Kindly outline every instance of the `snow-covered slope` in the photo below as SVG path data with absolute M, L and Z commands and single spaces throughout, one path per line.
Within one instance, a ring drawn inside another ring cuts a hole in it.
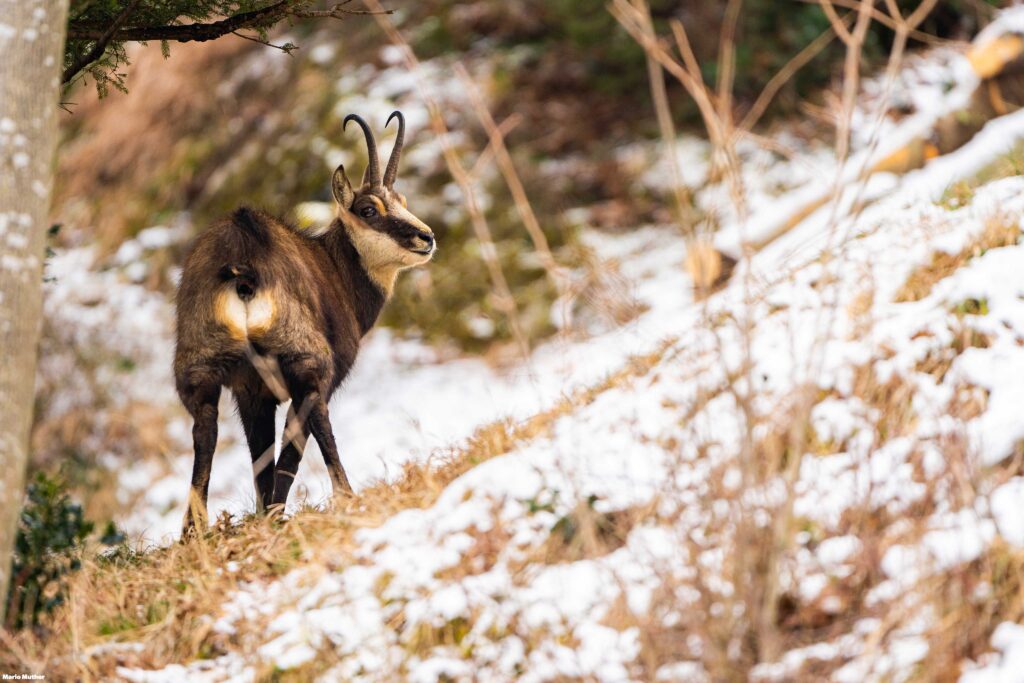
M 118 651 L 117 676 L 133 681 L 252 680 L 273 671 L 337 681 L 548 680 L 936 680 L 940 675 L 975 683 L 1021 679 L 1024 508 L 1024 245 L 1020 245 L 1024 176 L 1006 177 L 980 186 L 955 209 L 941 199 L 949 186 L 1009 152 L 1024 136 L 1024 112 L 995 119 L 968 145 L 905 176 L 878 175 L 828 204 L 740 265 L 724 289 L 696 300 L 683 270 L 686 242 L 673 229 L 651 225 L 620 236 L 589 235 L 597 255 L 614 262 L 646 312 L 622 328 L 584 340 L 555 338 L 514 369 L 497 370 L 475 359 L 444 360 L 427 347 L 374 332 L 331 412 L 346 467 L 358 489 L 380 478 L 401 480 L 403 462 L 432 457 L 473 458 L 473 433 L 495 420 L 540 421 L 448 483 L 426 507 L 408 507 L 354 533 L 350 547 L 334 552 L 309 538 L 300 563 L 282 576 L 225 580 L 233 587 L 203 625 L 204 657 L 163 666 L 169 658 L 146 641 L 84 651 L 82 658 L 99 660 Z M 145 232 L 127 250 L 121 272 L 77 276 L 75 251 L 53 260 L 55 315 L 71 316 L 85 335 L 94 323 L 135 335 L 140 317 L 89 322 L 88 287 L 116 288 L 151 328 L 146 385 L 124 390 L 169 405 L 170 306 L 123 279 L 131 276 L 132 249 L 145 250 Z M 723 240 L 757 235 L 833 176 L 851 173 L 815 148 L 788 161 L 752 148 L 742 156 L 754 217 L 740 225 L 724 210 Z M 173 441 L 165 465 L 143 462 L 122 472 L 122 485 L 144 492 L 127 524 L 155 541 L 176 530 L 188 486 L 188 424 L 183 415 L 170 424 Z M 253 508 L 248 456 L 228 404 L 223 405 L 221 446 L 214 467 L 212 512 L 243 513 Z M 328 483 L 315 447 L 309 447 L 299 479 L 309 501 L 323 501 Z M 679 146 L 695 179 L 705 161 L 706 146 L 691 140 Z M 723 188 L 712 186 L 697 194 L 704 207 L 724 200 Z M 234 562 L 216 568 L 222 577 L 246 573 Z
M 790 680 L 815 661 L 836 680 L 905 679 L 928 655 L 938 607 L 917 591 L 986 554 L 994 544 L 1024 545 L 1020 512 L 1024 480 L 1008 467 L 1024 435 L 1019 413 L 1024 388 L 1024 247 L 1017 245 L 1024 205 L 1024 178 L 1007 178 L 979 188 L 968 206 L 952 211 L 937 202 L 948 180 L 932 166 L 902 179 L 891 178 L 857 217 L 830 225 L 814 216 L 744 265 L 722 292 L 694 303 L 681 272 L 683 240 L 665 228 L 597 240 L 600 252 L 618 258 L 650 310 L 624 329 L 584 342 L 553 342 L 517 372 L 501 375 L 475 362 L 431 364 L 415 346 L 376 336 L 333 411 L 351 471 L 360 483 L 397 465 L 387 454 L 418 458 L 505 413 L 518 418 L 550 407 L 573 387 L 594 384 L 637 354 L 653 354 L 656 360 L 623 375 L 553 421 L 550 428 L 459 476 L 428 509 L 409 509 L 357 534 L 357 550 L 328 568 L 314 563 L 270 583 L 242 583 L 212 626 L 230 652 L 186 667 L 191 676 L 247 678 L 261 661 L 285 670 L 330 658 L 327 680 L 548 680 L 563 677 L 603 680 L 712 680 L 708 649 L 739 647 L 710 642 L 695 617 L 725 624 L 721 611 L 742 603 L 748 587 L 737 584 L 737 553 L 745 524 L 782 540 L 775 590 L 833 625 L 826 635 L 750 670 L 757 680 Z M 581 503 L 601 519 L 622 511 L 645 510 L 616 547 L 574 560 L 537 561 Z M 941 163 L 956 166 L 993 153 L 993 138 L 1008 145 L 1024 135 L 1024 116 L 996 120 L 980 138 Z M 674 660 L 645 662 L 652 624 L 677 633 Z M 772 449 L 791 432 L 806 404 L 811 424 L 798 458 Z M 179 667 L 154 674 L 126 666 L 119 673 L 130 680 L 172 680 L 184 673 Z M 841 624 L 850 599 L 845 581 L 860 577 L 859 619 Z M 1012 625 L 996 630 L 994 647 L 1013 648 Z M 1002 666 L 996 661 L 972 670 L 970 681 Z M 247 466 L 238 447 L 219 457 Z M 884 519 L 870 529 L 856 521 L 857 514 Z M 495 545 L 487 562 L 480 559 L 481 538 Z M 869 557 L 875 557 L 870 577 L 860 576 Z M 908 282 L 929 284 L 908 296 Z
M 811 416 L 817 451 L 804 454 L 794 482 L 794 515 L 816 530 L 796 545 L 781 587 L 809 604 L 827 597 L 827 587 L 850 574 L 864 549 L 860 539 L 845 530 L 844 514 L 857 509 L 909 514 L 927 501 L 929 513 L 911 544 L 904 528 L 885 528 L 887 547 L 868 598 L 892 609 L 935 573 L 976 559 L 995 538 L 1024 545 L 1019 513 L 1024 479 L 980 480 L 984 487 L 970 503 L 956 505 L 934 486 L 954 463 L 979 470 L 1010 457 L 1024 432 L 1018 412 L 1024 367 L 1024 246 L 990 249 L 940 281 L 921 301 L 894 302 L 913 268 L 931 263 L 933 252 L 960 253 L 996 221 L 1015 230 L 1024 211 L 1024 179 L 1012 178 L 982 186 L 970 207 L 950 212 L 923 197 L 895 194 L 857 219 L 858 232 L 829 244 L 808 228 L 758 258 L 723 292 L 702 305 L 687 303 L 679 273 L 679 241 L 664 230 L 644 229 L 628 239 L 638 273 L 649 268 L 648 284 L 667 296 L 628 331 L 573 347 L 582 380 L 601 360 L 657 348 L 659 340 L 674 337 L 652 368 L 599 393 L 593 401 L 555 421 L 551 432 L 474 468 L 446 488 L 432 508 L 401 512 L 378 527 L 358 533 L 358 550 L 331 571 L 317 565 L 295 570 L 277 583 L 248 585 L 229 598 L 213 630 L 229 639 L 251 624 L 268 623 L 260 638 L 239 637 L 244 649 L 194 666 L 193 673 L 244 675 L 261 658 L 284 670 L 302 666 L 328 648 L 341 660 L 326 676 L 334 680 L 436 680 L 442 674 L 458 680 L 548 680 L 562 676 L 617 680 L 642 678 L 635 665 L 642 648 L 640 630 L 608 612 L 623 599 L 633 622 L 655 614 L 664 622 L 684 620 L 683 609 L 698 609 L 710 578 L 722 583 L 713 592 L 733 594 L 720 551 L 730 547 L 728 518 L 763 506 L 763 530 L 768 533 L 787 485 L 783 474 L 747 481 L 741 458 L 768 454 L 743 452 L 747 434 L 784 428 L 800 386 L 812 385 L 817 397 Z M 792 653 L 755 670 L 756 677 L 784 681 L 807 659 L 850 658 L 834 678 L 853 681 L 908 672 L 928 651 L 929 610 L 923 610 L 914 629 L 890 639 L 878 618 L 866 618 L 824 648 Z M 527 563 L 548 541 L 557 522 L 589 496 L 600 514 L 656 504 L 660 519 L 633 527 L 623 546 L 599 557 L 555 564 Z M 899 403 L 869 404 L 860 385 L 865 368 L 880 386 L 905 386 L 908 417 L 903 425 L 881 414 Z M 657 671 L 659 680 L 696 680 L 702 675 L 699 641 L 685 645 L 690 655 Z M 466 625 L 457 645 L 441 643 L 410 655 L 419 627 L 438 629 L 457 623 Z M 962 349 L 939 379 L 927 360 L 955 347 L 965 328 L 985 337 L 985 345 Z M 465 381 L 491 379 L 514 397 L 528 391 L 469 366 L 450 370 Z M 498 558 L 488 566 L 475 562 L 480 537 L 500 531 Z M 690 588 L 670 605 L 654 601 L 666 582 Z M 160 676 L 123 668 L 120 674 L 132 680 L 171 680 Z M 968 300 L 986 301 L 983 315 L 956 312 Z M 959 413 L 953 406 L 975 395 L 980 408 Z M 454 390 L 446 408 L 460 414 L 466 404 Z M 418 370 L 412 382 L 432 386 L 428 370 Z M 709 490 L 736 494 L 709 504 Z M 883 639 L 882 650 L 864 649 L 872 638 Z M 886 419 L 893 421 L 893 434 L 878 429 Z M 740 396 L 755 402 L 744 416 Z M 829 247 L 824 261 L 814 243 Z

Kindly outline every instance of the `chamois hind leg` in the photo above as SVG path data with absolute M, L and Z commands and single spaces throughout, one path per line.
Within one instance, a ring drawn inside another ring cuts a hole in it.
M 286 504 L 289 492 L 295 478 L 310 433 L 308 420 L 300 421 L 294 409 L 294 402 L 288 409 L 288 417 L 282 437 L 282 449 L 275 470 L 273 493 L 271 505 L 283 508 Z
M 183 536 L 194 534 L 197 528 L 204 529 L 208 526 L 207 503 L 210 477 L 218 430 L 218 403 L 222 386 L 218 383 L 205 382 L 200 384 L 188 384 L 180 390 L 181 399 L 194 421 L 193 430 L 194 462 L 187 511 L 183 528 Z
M 235 393 L 235 398 L 252 459 L 254 484 L 256 491 L 257 512 L 264 512 L 271 505 L 275 478 L 274 450 L 276 401 L 266 396 L 251 395 L 246 392 Z
M 339 495 L 353 492 L 341 463 L 332 429 L 330 424 L 327 404 L 329 368 L 329 360 L 312 355 L 303 354 L 291 358 L 281 363 L 282 369 L 297 412 L 300 419 L 306 414 L 306 425 L 318 443 L 332 481 L 334 495 Z

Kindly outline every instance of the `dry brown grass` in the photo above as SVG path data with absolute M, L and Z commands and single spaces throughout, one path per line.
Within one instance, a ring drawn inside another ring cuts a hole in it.
M 991 339 L 985 334 L 978 331 L 958 320 L 952 343 L 948 346 L 932 350 L 915 367 L 916 371 L 930 375 L 938 382 L 942 382 L 955 360 L 968 348 L 988 348 L 991 344 Z
M 985 651 L 993 628 L 1003 620 L 1020 617 L 1019 582 L 1007 586 L 1011 560 L 997 546 L 977 562 L 926 578 L 908 593 L 868 601 L 873 590 L 889 577 L 883 572 L 881 560 L 892 546 L 919 547 L 938 511 L 974 508 L 981 474 L 973 464 L 966 435 L 945 435 L 939 445 L 944 461 L 939 471 L 924 467 L 922 443 L 908 457 L 914 480 L 924 490 L 919 499 L 903 508 L 873 501 L 871 494 L 847 508 L 835 525 L 827 529 L 810 520 L 784 517 L 794 494 L 777 503 L 745 502 L 735 489 L 725 484 L 726 472 L 736 461 L 726 462 L 711 472 L 699 506 L 703 511 L 727 504 L 732 512 L 721 520 L 711 516 L 701 529 L 703 544 L 684 534 L 678 543 L 689 550 L 691 575 L 681 578 L 665 568 L 648 616 L 637 615 L 622 606 L 612 609 L 606 621 L 615 628 L 638 628 L 642 647 L 637 663 L 644 677 L 651 679 L 660 666 L 684 660 L 698 661 L 714 681 L 745 681 L 758 663 L 777 661 L 780 654 L 800 647 L 830 642 L 852 632 L 861 619 L 877 619 L 879 626 L 866 637 L 865 651 L 884 652 L 927 605 L 933 604 L 944 617 L 926 635 L 937 653 L 953 647 L 955 655 L 927 659 L 912 680 L 941 680 L 963 660 Z M 830 393 L 801 387 L 756 423 L 761 435 L 751 443 L 751 480 L 741 488 L 742 492 L 776 483 L 804 453 L 827 459 L 850 448 L 848 443 L 820 443 L 812 428 L 793 424 Z M 865 457 L 870 457 L 889 440 L 913 436 L 918 418 L 914 409 L 915 383 L 896 375 L 882 380 L 868 364 L 856 369 L 850 394 L 870 408 L 872 443 Z M 782 574 L 807 563 L 806 554 L 827 538 L 853 535 L 861 547 L 845 561 L 849 573 L 831 577 L 823 590 L 809 601 L 800 595 L 800 582 L 783 581 Z M 950 414 L 964 423 L 984 411 L 986 396 L 975 387 L 959 386 L 949 406 Z M 806 661 L 783 680 L 825 680 L 848 660 L 842 656 Z M 985 342 L 967 329 L 950 344 L 953 354 Z M 722 552 L 722 566 L 707 570 L 697 559 L 711 547 Z M 951 361 L 944 359 L 918 371 L 933 374 L 941 382 Z M 972 591 L 992 575 L 991 584 L 1003 586 L 989 593 Z M 723 592 L 717 587 L 716 577 L 730 578 L 735 590 Z M 957 618 L 973 619 L 970 630 L 956 631 Z M 983 578 L 966 580 L 981 565 Z M 662 516 L 658 523 L 673 524 Z M 795 540 L 804 533 L 810 540 Z
M 840 445 L 818 443 L 809 424 L 810 410 L 822 396 L 812 387 L 801 387 L 771 415 L 759 415 L 750 407 L 753 397 L 734 385 L 715 391 L 735 396 L 749 433 L 740 455 L 744 492 L 783 481 L 787 499 L 773 504 L 747 503 L 726 481 L 735 461 L 721 464 L 711 475 L 699 502 L 706 510 L 723 501 L 731 511 L 702 530 L 725 555 L 723 566 L 705 570 L 695 562 L 696 576 L 684 582 L 667 574 L 657 590 L 649 618 L 638 618 L 623 604 L 613 606 L 605 621 L 614 628 L 639 627 L 642 645 L 640 666 L 649 679 L 661 664 L 695 657 L 687 637 L 701 641 L 699 658 L 714 680 L 745 680 L 756 663 L 775 660 L 788 649 L 846 634 L 858 618 L 877 617 L 882 623 L 869 644 L 880 648 L 912 613 L 896 600 L 866 606 L 866 594 L 883 579 L 879 560 L 894 544 L 919 544 L 931 515 L 954 488 L 958 506 L 971 504 L 973 493 L 965 439 L 950 439 L 946 445 L 947 470 L 928 478 L 919 467 L 916 481 L 928 487 L 921 501 L 897 513 L 864 500 L 847 511 L 834 529 L 818 529 L 792 515 L 793 483 L 805 449 L 828 458 Z M 255 517 L 237 526 L 222 521 L 206 539 L 113 562 L 92 561 L 76 580 L 71 604 L 54 616 L 48 640 L 36 634 L 20 634 L 10 643 L 11 661 L 23 668 L 50 670 L 70 678 L 99 679 L 110 675 L 115 662 L 152 666 L 220 654 L 237 645 L 211 633 L 209 617 L 240 582 L 276 577 L 299 565 L 336 569 L 353 548 L 356 530 L 376 526 L 400 510 L 430 506 L 449 483 L 476 465 L 549 432 L 557 419 L 590 402 L 605 389 L 642 375 L 663 360 L 665 349 L 636 360 L 603 382 L 522 423 L 499 422 L 479 429 L 465 448 L 442 455 L 428 464 L 408 464 L 395 483 L 372 486 L 328 513 L 307 509 L 285 521 Z M 955 670 L 961 658 L 985 650 L 991 630 L 1001 619 L 1021 617 L 1020 557 L 993 547 L 980 561 L 980 574 L 997 589 L 973 603 L 964 596 L 979 596 L 972 574 L 941 577 L 931 591 L 944 618 L 930 635 L 934 645 L 957 654 L 929 661 L 921 680 L 937 680 Z M 655 517 L 653 506 L 603 514 L 584 501 L 563 518 L 564 524 L 531 560 L 552 563 L 599 556 L 618 548 L 635 524 Z M 800 531 L 814 536 L 810 546 L 829 536 L 856 535 L 863 547 L 851 561 L 854 571 L 808 602 L 781 579 L 785 568 L 796 566 Z M 852 393 L 880 415 L 873 427 L 876 447 L 893 438 L 914 433 L 913 384 L 898 376 L 882 381 L 867 364 L 856 372 Z M 927 296 L 933 286 L 983 250 L 1017 242 L 1020 229 L 994 220 L 977 243 L 945 261 L 940 255 L 909 278 L 897 301 L 917 301 Z M 465 562 L 444 576 L 449 579 L 492 568 L 510 536 L 497 525 L 487 532 L 472 531 L 475 543 Z M 458 644 L 469 625 L 459 618 L 438 628 L 422 627 L 409 646 L 417 654 L 440 644 Z M 965 348 L 982 344 L 968 330 L 948 353 L 928 359 L 918 370 L 943 380 L 954 357 Z M 956 393 L 950 411 L 964 421 L 984 409 L 976 390 L 966 387 Z M 144 643 L 143 651 L 80 657 L 86 647 L 123 640 Z M 796 676 L 801 680 L 818 680 L 840 665 L 842 661 L 810 662 Z M 708 547 L 692 538 L 679 538 L 694 559 Z M 682 607 L 677 590 L 697 590 L 700 599 Z M 722 576 L 731 580 L 734 593 L 722 592 L 713 582 Z M 961 617 L 976 620 L 968 632 L 956 630 Z M 666 610 L 680 609 L 677 622 L 667 625 Z M 317 673 L 311 669 L 288 673 L 299 680 Z M 847 32 L 845 36 L 858 48 L 851 50 L 853 65 L 861 43 Z M 702 396 L 690 411 L 699 411 L 712 396 Z M 239 563 L 237 573 L 222 571 L 230 561 Z M 855 90 L 857 79 L 853 72 L 847 77 Z M 856 305 L 869 311 L 871 299 Z M 693 413 L 680 410 L 682 423 Z M 838 601 L 839 610 L 824 604 Z
M 933 581 L 926 588 L 936 612 L 936 623 L 927 633 L 931 655 L 922 662 L 916 678 L 921 681 L 954 681 L 958 679 L 965 659 L 975 660 L 990 649 L 989 643 L 992 633 L 999 624 L 1005 621 L 1019 623 L 1024 615 L 1024 552 L 1001 540 L 997 540 L 974 561 L 954 568 L 947 574 Z
M 0 649 L 0 668 L 44 672 L 56 680 L 106 680 L 118 665 L 155 667 L 222 654 L 235 644 L 213 633 L 211 615 L 216 615 L 226 596 L 243 582 L 265 580 L 281 575 L 298 565 L 336 569 L 348 561 L 358 529 L 378 526 L 400 510 L 430 507 L 448 484 L 475 466 L 549 432 L 556 420 L 590 403 L 604 391 L 646 374 L 666 356 L 668 341 L 652 354 L 635 357 L 595 386 L 575 392 L 550 409 L 522 422 L 501 421 L 479 428 L 463 447 L 441 454 L 425 463 L 408 463 L 393 483 L 380 482 L 326 511 L 305 509 L 286 519 L 253 516 L 236 525 L 222 517 L 205 537 L 190 542 L 138 553 L 123 553 L 112 558 L 92 557 L 72 579 L 69 600 L 36 630 L 0 634 L 9 647 Z M 507 540 L 498 530 L 478 537 L 477 562 L 464 563 L 462 572 L 485 571 Z M 115 649 L 119 642 L 143 643 L 142 650 Z M 290 672 L 298 680 L 313 671 Z M 226 570 L 231 562 L 237 563 L 237 571 Z M 256 632 L 261 624 L 251 623 L 248 627 Z M 566 552 L 579 552 L 573 544 Z
M 935 252 L 930 262 L 914 270 L 907 279 L 895 297 L 896 302 L 909 302 L 922 300 L 928 296 L 937 283 L 949 276 L 964 265 L 970 260 L 979 256 L 989 249 L 1011 246 L 1017 243 L 1021 235 L 1021 229 L 1019 223 L 1010 217 L 997 215 L 989 219 L 983 232 L 958 253 Z
M 604 556 L 623 546 L 630 532 L 640 521 L 651 522 L 656 521 L 657 499 L 653 499 L 646 504 L 605 512 L 597 511 L 594 506 L 595 499 L 578 501 L 572 510 L 555 523 L 547 540 L 530 556 L 525 559 L 524 563 L 541 562 L 547 564 L 572 562 Z
M 853 395 L 869 406 L 878 410 L 879 418 L 875 426 L 881 441 L 894 437 L 907 435 L 911 433 L 916 422 L 916 417 L 913 407 L 913 399 L 916 387 L 905 378 L 895 374 L 884 380 L 878 377 L 872 364 L 866 364 L 855 369 Z

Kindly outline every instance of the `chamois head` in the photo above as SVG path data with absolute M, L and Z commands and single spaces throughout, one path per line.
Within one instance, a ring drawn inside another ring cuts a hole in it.
M 404 116 L 396 110 L 388 119 L 386 127 L 393 118 L 397 118 L 399 127 L 394 147 L 382 178 L 374 136 L 367 123 L 359 116 L 350 113 L 344 120 L 344 126 L 354 120 L 364 132 L 368 154 L 368 163 L 359 189 L 353 189 L 342 165 L 337 168 L 332 179 L 332 191 L 337 204 L 337 215 L 359 253 L 367 272 L 386 294 L 390 293 L 397 271 L 428 262 L 436 249 L 432 230 L 408 210 L 406 198 L 394 189 L 404 139 L 405 125 Z

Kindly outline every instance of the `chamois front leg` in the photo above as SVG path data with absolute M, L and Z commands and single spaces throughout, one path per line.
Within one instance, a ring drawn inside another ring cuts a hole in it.
M 221 391 L 220 384 L 208 385 L 191 385 L 182 392 L 182 399 L 194 421 L 193 430 L 194 462 L 187 511 L 183 528 L 183 537 L 187 537 L 207 528 L 208 524 L 207 501 L 212 463 L 218 435 L 218 403 Z
M 332 428 L 330 423 L 327 402 L 319 392 L 314 392 L 306 398 L 311 401 L 312 407 L 308 421 L 313 435 L 317 442 L 323 455 L 328 471 L 331 477 L 334 496 L 349 494 L 353 492 L 341 462 Z

